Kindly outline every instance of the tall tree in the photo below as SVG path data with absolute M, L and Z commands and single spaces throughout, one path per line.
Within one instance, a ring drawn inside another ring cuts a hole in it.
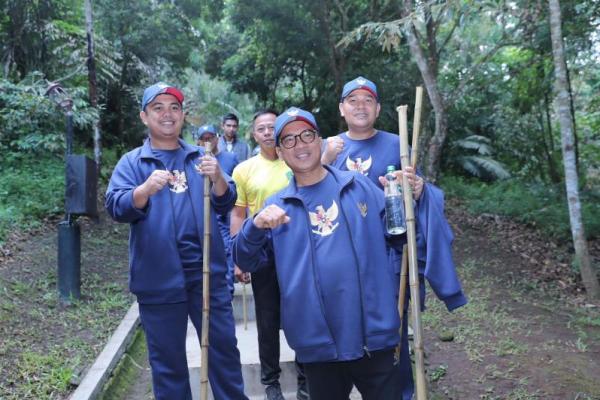
M 378 41 L 384 50 L 397 50 L 401 49 L 405 39 L 411 54 L 419 70 L 433 108 L 435 119 L 435 130 L 430 142 L 426 160 L 426 173 L 431 180 L 437 180 L 440 170 L 443 149 L 449 133 L 448 110 L 451 105 L 460 99 L 473 78 L 501 49 L 514 44 L 520 38 L 529 34 L 531 27 L 530 20 L 535 17 L 535 8 L 520 7 L 521 3 L 507 4 L 503 3 L 454 0 L 440 1 L 420 1 L 404 0 L 400 5 L 402 18 L 387 22 L 371 22 L 365 23 L 346 36 L 341 43 L 345 45 L 364 38 Z M 482 25 L 487 28 L 483 35 L 473 38 L 469 38 L 474 28 Z
M 88 77 L 88 90 L 90 103 L 93 108 L 97 108 L 97 84 L 96 69 L 94 45 L 93 13 L 92 0 L 85 0 L 86 35 L 88 55 L 87 59 Z M 102 157 L 100 122 L 99 119 L 94 125 L 94 133 L 93 137 L 94 145 L 94 157 L 98 174 L 100 173 Z
M 559 117 L 566 188 L 571 228 L 575 251 L 575 259 L 580 271 L 583 283 L 590 298 L 600 299 L 600 286 L 596 275 L 592 267 L 581 213 L 581 205 L 579 195 L 579 187 L 574 146 L 574 125 L 570 105 L 569 88 L 567 78 L 567 72 L 562 35 L 561 14 L 559 0 L 549 0 L 550 27 L 555 70 L 555 87 L 557 92 L 555 102 L 556 113 Z

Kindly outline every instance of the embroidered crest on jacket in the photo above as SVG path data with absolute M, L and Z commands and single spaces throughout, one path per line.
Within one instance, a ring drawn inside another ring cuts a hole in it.
M 182 193 L 186 191 L 188 187 L 185 171 L 173 170 L 172 173 L 172 178 L 169 182 L 170 190 L 175 193 Z
M 366 217 L 367 213 L 367 204 L 363 202 L 360 202 L 357 204 L 361 214 L 363 218 Z
M 367 176 L 372 163 L 372 158 L 370 155 L 368 159 L 363 161 L 361 157 L 359 157 L 355 160 L 352 160 L 348 155 L 346 162 L 346 166 L 348 170 L 352 171 L 356 171 L 366 176 Z
M 314 233 L 323 236 L 327 236 L 332 234 L 335 229 L 339 226 L 339 222 L 335 222 L 338 217 L 339 210 L 337 205 L 335 201 L 333 201 L 331 206 L 329 209 L 325 210 L 322 205 L 316 206 L 316 212 L 309 212 L 310 221 L 312 226 L 317 228 L 311 231 Z

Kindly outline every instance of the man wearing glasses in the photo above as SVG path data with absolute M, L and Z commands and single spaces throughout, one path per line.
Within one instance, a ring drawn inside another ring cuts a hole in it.
M 406 235 L 385 236 L 384 198 L 376 185 L 369 179 L 352 171 L 343 171 L 321 164 L 321 139 L 313 114 L 297 108 L 291 108 L 276 118 L 275 139 L 277 152 L 294 173 L 287 187 L 268 199 L 264 208 L 257 214 L 247 219 L 234 239 L 232 248 L 234 260 L 243 270 L 253 272 L 259 269 L 276 269 L 281 287 L 281 310 L 282 326 L 289 344 L 304 367 L 311 400 L 347 399 L 354 384 L 364 399 L 395 400 L 402 397 L 401 372 L 395 365 L 394 352 L 399 339 L 399 317 L 397 309 L 393 267 L 388 256 L 387 244 L 401 249 Z
M 231 214 L 231 236 L 236 235 L 247 215 L 254 215 L 262 208 L 266 199 L 288 185 L 291 174 L 290 169 L 278 156 L 275 149 L 274 127 L 277 114 L 274 110 L 265 109 L 259 111 L 254 115 L 252 129 L 254 138 L 260 148 L 260 152 L 255 156 L 239 164 L 234 170 L 232 176 L 237 187 L 238 197 Z M 274 267 L 253 273 L 251 281 L 254 296 L 261 370 L 261 383 L 266 386 L 265 390 L 267 400 L 284 400 L 279 381 L 281 370 L 279 365 L 280 353 L 280 316 L 279 287 Z M 307 398 L 304 377 L 298 365 L 298 399 L 302 400 Z M 248 273 L 243 273 L 236 265 L 235 274 L 238 280 L 245 283 L 251 280 Z

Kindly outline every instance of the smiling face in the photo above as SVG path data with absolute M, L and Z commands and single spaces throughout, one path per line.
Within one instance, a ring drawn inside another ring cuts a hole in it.
M 140 112 L 140 117 L 143 123 L 148 127 L 153 148 L 173 148 L 179 145 L 178 140 L 184 121 L 184 113 L 181 105 L 173 95 L 167 94 L 162 94 L 157 96 L 154 100 L 147 105 L 144 111 Z
M 352 131 L 361 131 L 374 129 L 373 128 L 380 111 L 380 105 L 372 93 L 364 89 L 357 89 L 348 95 L 339 106 L 341 116 L 344 117 L 349 129 Z
M 294 173 L 307 174 L 322 170 L 321 159 L 321 139 L 316 132 L 316 137 L 311 143 L 305 143 L 298 135 L 305 131 L 309 130 L 314 131 L 314 128 L 306 122 L 302 121 L 293 121 L 284 127 L 279 137 L 279 145 L 277 149 L 279 157 L 282 158 Z M 295 137 L 295 146 L 288 148 L 283 147 L 281 144 L 286 141 L 286 137 Z

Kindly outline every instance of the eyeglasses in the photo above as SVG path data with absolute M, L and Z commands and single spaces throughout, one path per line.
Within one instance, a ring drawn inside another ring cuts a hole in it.
M 304 144 L 309 144 L 313 142 L 317 136 L 317 132 L 313 130 L 308 129 L 303 131 L 298 134 L 285 136 L 285 137 L 280 139 L 281 146 L 287 149 L 290 149 L 296 146 L 298 137 Z

